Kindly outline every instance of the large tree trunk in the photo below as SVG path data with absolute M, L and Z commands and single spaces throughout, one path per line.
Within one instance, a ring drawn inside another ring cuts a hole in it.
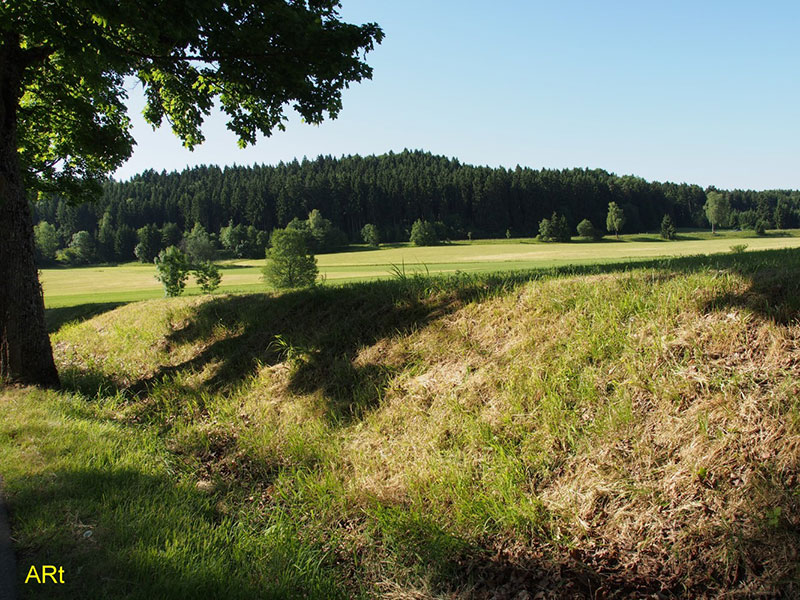
M 59 381 L 45 324 L 43 295 L 34 258 L 33 223 L 22 180 L 17 147 L 17 110 L 20 94 L 22 63 L 18 45 L 7 37 L 0 46 L 0 381 L 57 386 Z

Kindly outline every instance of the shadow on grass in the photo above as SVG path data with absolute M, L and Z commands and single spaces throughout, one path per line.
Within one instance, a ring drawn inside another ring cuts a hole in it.
M 53 564 L 64 568 L 63 585 L 47 585 L 46 598 L 135 598 L 139 599 L 228 598 L 235 599 L 305 597 L 319 598 L 346 597 L 328 574 L 319 568 L 323 564 L 322 553 L 311 544 L 300 543 L 290 523 L 274 518 L 267 537 L 236 532 L 233 520 L 221 511 L 214 494 L 204 493 L 186 484 L 177 484 L 170 478 L 118 467 L 59 470 L 17 482 L 8 502 L 13 521 L 24 524 L 41 523 L 41 529 L 19 531 L 17 580 L 24 597 L 37 597 L 44 591 L 23 583 L 31 565 Z
M 74 322 L 81 322 L 106 312 L 113 310 L 118 307 L 127 304 L 127 302 L 109 302 L 105 303 L 91 303 L 65 307 L 51 308 L 45 309 L 45 321 L 48 333 L 53 333 L 67 323 Z
M 179 373 L 198 372 L 210 365 L 214 368 L 199 390 L 213 393 L 237 387 L 264 367 L 286 361 L 290 367 L 289 390 L 305 394 L 320 393 L 326 404 L 325 409 L 332 422 L 345 424 L 360 418 L 379 403 L 396 370 L 384 357 L 365 358 L 360 351 L 384 339 L 405 335 L 455 311 L 464 304 L 508 292 L 529 281 L 554 277 L 619 273 L 643 267 L 676 273 L 704 270 L 733 271 L 752 281 L 745 293 L 709 299 L 706 310 L 724 310 L 731 307 L 747 307 L 784 325 L 797 318 L 800 299 L 798 276 L 800 272 L 800 250 L 790 249 L 719 255 L 640 260 L 623 263 L 568 266 L 527 271 L 439 276 L 412 275 L 394 279 L 314 288 L 277 295 L 257 294 L 219 296 L 197 306 L 191 316 L 166 337 L 167 348 L 196 344 L 202 348 L 193 358 L 181 364 L 163 367 L 150 377 L 133 383 L 122 391 L 141 396 Z M 89 394 L 120 391 L 108 375 L 91 372 L 66 374 L 65 385 Z M 404 357 L 406 363 L 414 357 Z

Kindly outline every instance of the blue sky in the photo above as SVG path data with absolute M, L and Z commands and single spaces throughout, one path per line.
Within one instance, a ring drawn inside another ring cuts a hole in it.
M 591 167 L 663 181 L 687 182 L 729 188 L 800 188 L 800 35 L 800 2 L 658 2 L 587 1 L 517 2 L 342 0 L 342 18 L 351 22 L 377 21 L 386 33 L 385 41 L 366 57 L 375 70 L 373 80 L 354 85 L 343 95 L 344 109 L 337 120 L 310 127 L 292 116 L 286 130 L 239 151 L 222 115 L 212 115 L 204 127 L 208 141 L 192 153 L 182 147 L 166 126 L 155 132 L 141 120 L 141 89 L 131 89 L 129 104 L 137 146 L 131 159 L 114 175 L 122 179 L 148 168 L 172 170 L 198 164 L 269 164 L 322 154 L 378 154 L 410 148 L 455 157 L 466 163 L 495 166 L 545 168 Z

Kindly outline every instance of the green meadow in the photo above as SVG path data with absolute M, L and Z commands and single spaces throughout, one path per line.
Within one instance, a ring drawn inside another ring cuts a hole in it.
M 670 257 L 729 252 L 733 244 L 746 244 L 748 251 L 800 247 L 800 230 L 792 230 L 761 237 L 749 237 L 746 232 L 727 232 L 714 236 L 707 232 L 683 233 L 678 240 L 666 242 L 657 235 L 640 234 L 621 236 L 620 240 L 607 238 L 599 242 L 575 241 L 568 243 L 542 243 L 532 239 L 461 241 L 433 247 L 417 247 L 406 244 L 385 245 L 378 249 L 355 245 L 345 252 L 317 255 L 320 275 L 328 283 L 340 283 L 388 278 L 396 267 L 408 272 L 447 273 L 481 273 L 555 267 L 573 264 L 578 265 L 612 263 Z M 69 307 L 90 303 L 120 303 L 160 297 L 164 294 L 155 278 L 153 265 L 130 263 L 116 266 L 43 269 L 41 275 L 47 308 Z M 223 278 L 221 291 L 230 292 L 266 291 L 268 287 L 261 280 L 262 260 L 226 260 L 221 263 Z M 187 294 L 198 293 L 198 288 L 191 282 L 187 287 Z

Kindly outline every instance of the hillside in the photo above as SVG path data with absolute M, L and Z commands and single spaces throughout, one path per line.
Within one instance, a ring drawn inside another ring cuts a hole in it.
M 89 232 L 98 262 L 125 262 L 135 259 L 134 247 L 148 236 L 136 231 L 148 225 L 157 227 L 166 244 L 176 243 L 198 223 L 214 235 L 230 224 L 244 228 L 238 236 L 251 238 L 247 243 L 237 244 L 236 255 L 262 259 L 266 234 L 276 227 L 284 227 L 294 218 L 305 220 L 312 209 L 318 209 L 355 244 L 361 241 L 361 229 L 367 222 L 376 225 L 382 242 L 406 242 L 415 219 L 435 221 L 441 239 L 455 239 L 504 237 L 508 230 L 514 238 L 537 236 L 541 220 L 557 212 L 565 217 L 571 234 L 582 219 L 589 219 L 597 228 L 605 229 L 609 201 L 618 203 L 625 215 L 624 233 L 658 232 L 663 216 L 669 214 L 677 227 L 706 227 L 706 190 L 697 185 L 650 181 L 631 175 L 619 176 L 600 169 L 571 169 L 493 168 L 463 164 L 456 160 L 417 150 L 374 156 L 321 157 L 271 166 L 263 165 L 223 167 L 203 166 L 176 172 L 147 171 L 127 181 L 108 181 L 98 202 L 75 204 L 54 196 L 34 203 L 34 222 L 46 221 L 54 226 L 60 248 L 66 247 L 78 231 Z M 793 190 L 748 191 L 732 190 L 724 192 L 732 208 L 731 225 L 751 231 L 761 221 L 766 229 L 800 227 L 800 192 Z
M 633 268 L 609 265 L 514 274 L 408 277 L 283 294 L 219 295 L 133 303 L 60 328 L 52 338 L 65 392 L 7 389 L 0 396 L 0 451 L 15 537 L 24 565 L 60 560 L 74 576 L 51 597 L 258 597 L 509 598 L 719 597 L 800 594 L 800 282 L 800 251 L 782 250 L 702 258 L 671 259 Z

